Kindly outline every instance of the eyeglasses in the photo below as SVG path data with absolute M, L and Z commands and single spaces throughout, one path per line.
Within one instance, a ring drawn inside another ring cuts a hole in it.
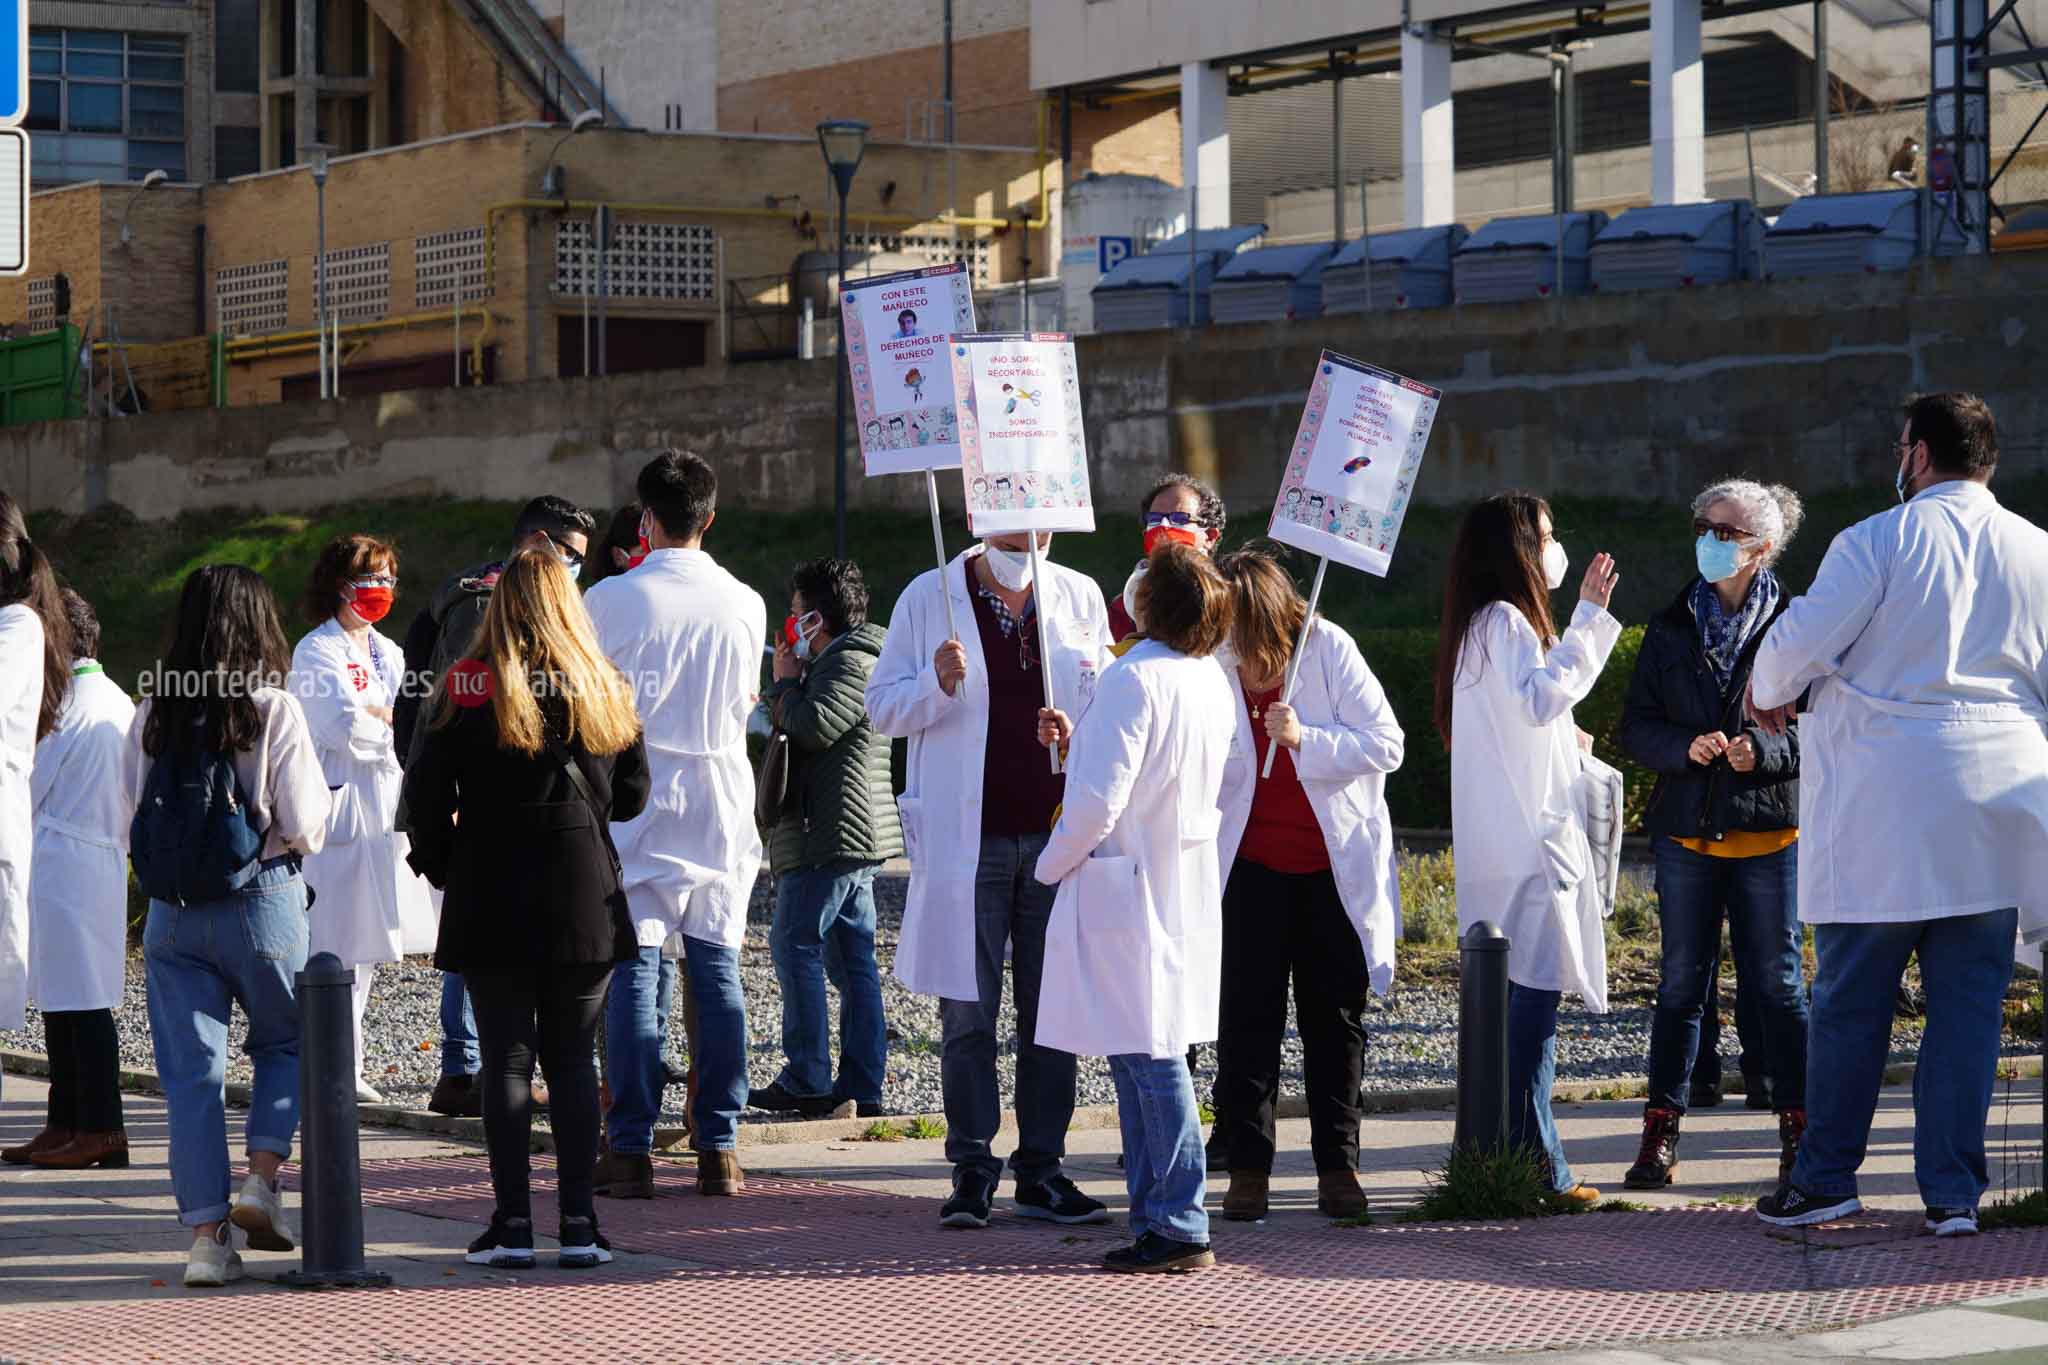
M 347 586 L 353 590 L 374 589 L 395 589 L 397 580 L 393 575 L 364 575 L 348 581 Z
M 1714 522 L 1696 517 L 1693 522 L 1693 532 L 1696 538 L 1702 538 L 1710 534 L 1718 541 L 1725 543 L 1734 541 L 1756 539 L 1754 533 L 1733 525 Z
M 1201 525 L 1199 512 L 1173 511 L 1171 512 L 1147 512 L 1143 521 L 1148 530 L 1165 524 L 1180 528 L 1196 527 Z
M 555 548 L 565 565 L 572 573 L 580 571 L 585 561 L 585 556 L 575 550 L 552 532 L 545 532 L 546 537 Z

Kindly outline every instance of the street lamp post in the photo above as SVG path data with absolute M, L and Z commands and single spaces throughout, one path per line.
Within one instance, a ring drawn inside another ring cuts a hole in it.
M 331 144 L 315 143 L 304 149 L 316 191 L 317 241 L 315 269 L 317 323 L 321 338 L 320 352 L 321 362 L 320 396 L 324 400 L 333 397 L 335 385 L 334 365 L 329 354 L 327 272 L 325 237 L 325 187 L 328 176 Z
M 847 553 L 846 518 L 847 509 L 846 424 L 848 358 L 845 354 L 843 320 L 846 263 L 846 230 L 847 202 L 850 186 L 864 155 L 869 124 L 854 120 L 829 120 L 816 126 L 822 153 L 832 174 L 838 193 L 837 266 L 834 284 L 842 317 L 841 343 L 835 366 L 835 556 L 844 560 Z

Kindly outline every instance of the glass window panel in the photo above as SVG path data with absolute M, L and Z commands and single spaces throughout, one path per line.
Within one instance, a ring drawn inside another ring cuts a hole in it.
M 214 175 L 218 180 L 255 173 L 261 169 L 260 128 L 220 125 L 215 128 L 215 158 Z
M 73 50 L 67 54 L 67 72 L 74 76 L 119 79 L 123 73 L 123 63 L 121 55 L 117 53 L 108 54 Z
M 30 82 L 30 104 L 26 126 L 32 130 L 57 130 L 61 125 L 61 83 L 53 80 L 35 80 Z
M 119 32 L 86 30 L 68 30 L 65 35 L 68 47 L 73 51 L 86 50 L 119 52 L 123 50 L 123 34 Z
M 129 88 L 129 133 L 141 137 L 181 137 L 184 131 L 182 87 L 134 85 Z
M 122 131 L 122 86 L 115 84 L 95 84 L 72 82 L 68 88 L 68 127 L 73 131 L 118 133 Z
M 215 0 L 215 86 L 220 91 L 254 92 L 259 89 L 259 66 L 260 8 L 257 0 Z
M 58 50 L 32 48 L 29 55 L 31 72 L 37 74 L 59 74 L 62 69 L 62 53 Z
M 140 179 L 150 171 L 160 169 L 166 171 L 173 181 L 184 180 L 184 147 L 182 143 L 170 143 L 130 141 L 126 146 L 129 179 Z
M 128 48 L 131 54 L 140 53 L 149 53 L 156 54 L 167 53 L 177 55 L 182 53 L 184 49 L 183 39 L 173 36 L 161 36 L 130 34 L 128 40 Z
M 184 79 L 184 65 L 182 57 L 135 56 L 131 54 L 129 61 L 129 75 L 131 79 L 141 81 L 158 81 L 181 83 Z

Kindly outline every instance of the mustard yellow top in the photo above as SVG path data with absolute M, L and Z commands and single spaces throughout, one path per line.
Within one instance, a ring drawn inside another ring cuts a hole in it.
M 1722 840 L 1693 839 L 1673 837 L 1673 842 L 1697 854 L 1713 858 L 1736 859 L 1759 857 L 1779 852 L 1795 843 L 1799 833 L 1797 827 L 1771 831 L 1741 831 L 1728 833 Z

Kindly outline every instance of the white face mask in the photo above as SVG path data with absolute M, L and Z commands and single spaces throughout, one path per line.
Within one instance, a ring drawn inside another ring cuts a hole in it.
M 1146 572 L 1149 561 L 1141 561 L 1128 578 L 1123 591 L 1122 600 L 1124 607 L 1138 633 L 1144 632 L 1144 625 L 1139 613 L 1137 603 L 1137 589 Z
M 1549 590 L 1556 591 L 1563 585 L 1569 566 L 1569 558 L 1562 544 L 1553 539 L 1545 544 L 1542 554 L 1542 565 L 1546 578 L 1546 585 Z
M 1030 586 L 1032 558 L 1029 550 L 1007 550 L 985 541 L 985 560 L 992 575 L 1003 588 L 1012 592 L 1021 592 Z M 1040 558 L 1049 558 L 1049 546 L 1039 551 Z

